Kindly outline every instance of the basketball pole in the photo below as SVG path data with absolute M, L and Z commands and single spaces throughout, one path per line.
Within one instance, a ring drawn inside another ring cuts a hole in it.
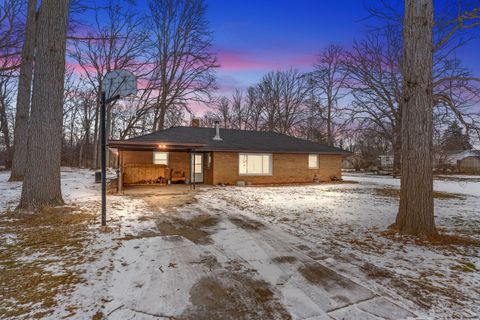
M 137 91 L 137 83 L 136 78 L 133 73 L 127 70 L 118 69 L 110 71 L 104 76 L 102 84 L 100 87 L 100 125 L 101 169 L 101 226 L 106 226 L 107 220 L 106 198 L 107 186 L 107 146 L 106 113 L 107 105 L 125 96 L 136 95 Z M 106 88 L 109 90 L 104 90 Z
M 119 94 L 106 100 L 106 94 L 102 90 L 101 97 L 101 102 L 100 119 L 101 131 L 100 129 L 101 137 L 101 225 L 106 227 L 106 154 L 107 150 L 106 137 L 106 105 L 120 98 Z

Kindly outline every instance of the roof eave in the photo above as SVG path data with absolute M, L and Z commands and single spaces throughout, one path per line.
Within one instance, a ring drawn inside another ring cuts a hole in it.
M 343 155 L 348 156 L 352 154 L 351 152 L 342 150 L 336 151 L 329 151 L 307 150 L 284 150 L 280 149 L 276 150 L 256 149 L 250 149 L 230 148 L 208 147 L 203 147 L 198 151 L 215 152 L 234 152 L 257 153 L 276 153 L 299 154 L 323 154 L 328 155 L 326 154 L 337 155 Z
M 174 148 L 178 147 L 191 148 L 196 148 L 203 147 L 207 144 L 197 143 L 174 142 L 168 141 L 138 141 L 116 140 L 109 140 L 108 145 L 109 147 L 122 149 L 123 148 L 131 148 L 129 149 L 135 148 L 144 149 L 148 148 L 153 149 L 158 149 L 160 144 L 167 148 Z

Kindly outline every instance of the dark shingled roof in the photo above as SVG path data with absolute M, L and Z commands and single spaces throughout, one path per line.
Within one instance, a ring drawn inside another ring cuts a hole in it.
M 199 151 L 233 151 L 256 152 L 266 152 L 307 153 L 348 154 L 348 152 L 339 148 L 328 146 L 302 139 L 292 137 L 282 134 L 266 131 L 254 131 L 220 128 L 220 135 L 223 141 L 216 141 L 212 139 L 215 135 L 215 129 L 202 127 L 183 127 L 174 127 L 145 135 L 136 137 L 123 141 L 123 143 L 135 143 L 182 144 L 199 145 L 195 149 Z M 115 141 L 121 144 L 122 141 Z

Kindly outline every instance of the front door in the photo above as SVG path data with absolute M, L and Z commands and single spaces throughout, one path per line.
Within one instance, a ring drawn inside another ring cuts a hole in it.
M 196 153 L 191 155 L 192 159 L 191 160 L 192 169 L 191 170 L 192 173 L 191 178 L 191 182 L 199 183 L 203 183 L 203 154 L 199 153 Z

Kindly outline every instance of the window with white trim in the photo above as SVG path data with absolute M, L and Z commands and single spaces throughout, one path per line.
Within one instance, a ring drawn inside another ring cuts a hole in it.
M 168 152 L 154 152 L 153 155 L 153 163 L 156 164 L 168 165 Z
M 272 175 L 272 154 L 255 154 L 239 153 L 239 175 Z
M 318 154 L 309 154 L 308 159 L 308 165 L 309 169 L 318 169 L 319 167 L 319 158 Z

